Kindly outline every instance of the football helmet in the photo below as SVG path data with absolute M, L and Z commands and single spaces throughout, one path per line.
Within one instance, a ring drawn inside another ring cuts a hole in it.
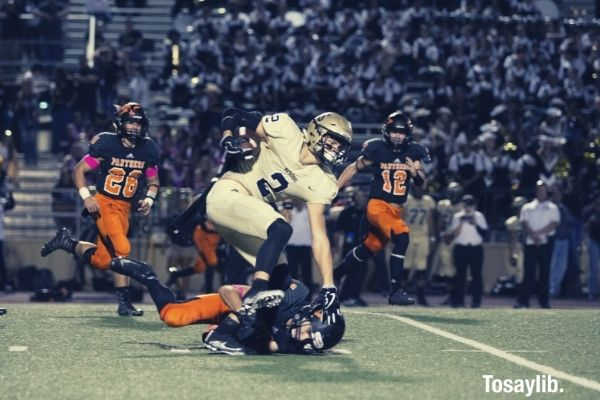
M 447 190 L 447 194 L 452 203 L 454 204 L 459 202 L 462 196 L 462 192 L 463 190 L 461 185 L 457 182 L 454 181 L 449 183 Z
M 143 108 L 139 103 L 130 102 L 118 107 L 115 116 L 114 123 L 118 134 L 123 137 L 134 143 L 136 143 L 147 134 L 149 123 Z M 125 127 L 130 123 L 135 123 L 139 124 L 140 128 L 139 130 L 132 129 Z
M 351 123 L 345 118 L 339 114 L 331 112 L 327 112 L 314 117 L 307 126 L 305 134 L 305 139 L 309 150 L 315 154 L 321 161 L 325 165 L 330 168 L 342 165 L 345 161 L 351 145 L 352 139 L 352 130 Z M 332 147 L 330 143 L 326 140 L 328 137 L 334 139 L 341 145 L 337 150 Z
M 300 312 L 295 315 L 289 328 L 289 331 L 296 353 L 307 354 L 317 354 L 338 344 L 341 340 L 345 331 L 345 322 L 344 317 L 340 314 L 333 323 L 328 324 L 322 321 L 322 316 L 317 312 L 313 306 L 307 304 Z
M 411 139 L 413 131 L 413 124 L 409 117 L 401 111 L 395 111 L 389 115 L 383 125 L 381 130 L 384 137 L 388 142 L 391 145 L 396 148 L 408 143 Z M 392 132 L 399 132 L 405 134 L 405 138 L 401 140 L 395 139 L 392 136 Z

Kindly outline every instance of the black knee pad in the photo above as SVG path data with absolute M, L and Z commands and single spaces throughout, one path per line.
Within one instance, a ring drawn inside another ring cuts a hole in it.
M 372 253 L 364 244 L 360 244 L 352 249 L 351 252 L 351 256 L 358 262 L 364 262 L 371 258 L 373 254 Z
M 277 219 L 268 227 L 267 232 L 267 240 L 275 240 L 278 242 L 284 242 L 286 245 L 293 232 L 293 229 L 290 224 L 282 219 Z
M 87 264 L 89 265 L 92 256 L 95 252 L 97 248 L 96 247 L 92 247 L 88 249 L 81 255 L 80 259 L 82 263 Z
M 291 236 L 293 230 L 290 224 L 282 219 L 277 219 L 267 228 L 267 238 L 262 245 L 258 252 L 256 259 L 256 270 L 265 272 L 271 274 L 278 260 L 281 253 L 284 249 Z

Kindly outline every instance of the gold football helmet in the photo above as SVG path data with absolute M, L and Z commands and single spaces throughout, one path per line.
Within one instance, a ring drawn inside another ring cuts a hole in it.
M 352 142 L 352 130 L 351 123 L 345 118 L 339 114 L 332 112 L 326 112 L 317 116 L 310 121 L 306 129 L 305 136 L 305 140 L 310 151 L 314 153 L 322 162 L 325 165 L 331 168 L 343 164 L 346 158 Z M 336 149 L 335 142 L 340 143 Z

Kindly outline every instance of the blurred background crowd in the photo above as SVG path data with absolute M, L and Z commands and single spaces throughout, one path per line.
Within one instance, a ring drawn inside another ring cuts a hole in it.
M 112 106 L 130 100 L 141 102 L 149 111 L 152 135 L 161 147 L 160 179 L 163 186 L 201 191 L 220 166 L 222 155 L 218 145 L 220 112 L 229 104 L 263 111 L 288 111 L 297 121 L 306 121 L 323 110 L 338 111 L 355 125 L 357 151 L 363 141 L 378 134 L 380 124 L 388 113 L 400 108 L 414 119 L 416 140 L 429 147 L 433 162 L 426 166 L 429 178 L 427 192 L 437 201 L 448 197 L 449 182 L 458 182 L 464 194 L 472 194 L 492 229 L 492 240 L 506 240 L 505 220 L 514 214 L 513 199 L 518 196 L 533 199 L 538 178 L 559 194 L 568 213 L 573 252 L 579 251 L 586 230 L 583 212 L 600 194 L 600 23 L 589 15 L 576 18 L 563 13 L 551 19 L 529 0 L 460 1 L 394 0 L 335 1 L 331 0 L 244 1 L 184 0 L 167 1 L 173 25 L 162 40 L 152 39 L 135 24 L 153 0 L 80 1 L 85 13 L 96 16 L 93 34 L 82 39 L 95 47 L 74 66 L 60 63 L 65 54 L 63 24 L 69 16 L 69 0 L 6 0 L 0 7 L 1 38 L 5 54 L 22 62 L 16 68 L 17 79 L 0 85 L 0 118 L 5 166 L 11 165 L 8 178 L 19 184 L 15 154 L 23 153 L 22 163 L 34 167 L 38 160 L 38 132 L 45 127 L 51 132 L 47 150 L 63 161 L 58 187 L 71 187 L 70 172 L 75 162 L 85 153 L 88 140 L 97 132 L 111 130 Z M 117 38 L 107 38 L 107 34 L 122 6 L 127 18 Z M 15 72 L 15 64 L 3 65 L 4 70 Z

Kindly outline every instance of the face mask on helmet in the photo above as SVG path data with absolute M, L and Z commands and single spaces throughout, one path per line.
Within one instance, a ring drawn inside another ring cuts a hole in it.
M 351 145 L 344 137 L 322 126 L 317 123 L 316 125 L 321 137 L 318 143 L 314 145 L 313 150 L 325 166 L 332 168 L 342 165 L 345 161 Z
M 138 142 L 143 137 L 146 135 L 148 123 L 141 107 L 142 106 L 127 104 L 120 109 L 116 118 L 115 123 L 118 133 L 128 140 L 134 143 Z
M 395 115 L 397 116 L 390 116 L 382 128 L 382 132 L 384 136 L 389 143 L 395 147 L 399 147 L 403 144 L 407 143 L 411 136 L 412 132 L 412 125 L 409 119 L 403 120 L 401 116 Z

